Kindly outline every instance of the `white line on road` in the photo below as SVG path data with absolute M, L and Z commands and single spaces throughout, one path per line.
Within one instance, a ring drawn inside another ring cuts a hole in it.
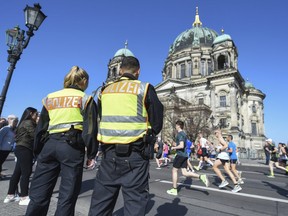
M 242 196 L 246 197 L 259 199 L 272 201 L 284 203 L 288 203 L 288 200 L 275 198 L 271 197 L 266 197 L 258 195 L 251 194 L 245 193 L 234 193 L 230 191 L 222 190 L 214 188 L 201 186 L 187 184 L 179 183 L 177 184 L 180 185 L 187 186 L 191 188 L 195 188 L 200 189 L 213 191 L 222 193 L 226 193 L 231 195 L 232 194 L 238 196 Z M 170 181 L 162 180 L 159 179 L 155 180 L 155 181 L 168 184 L 172 184 L 172 182 Z

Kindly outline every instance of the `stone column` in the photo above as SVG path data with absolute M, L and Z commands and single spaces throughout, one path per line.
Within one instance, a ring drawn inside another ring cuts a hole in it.
M 234 83 L 230 83 L 229 85 L 230 91 L 230 99 L 231 115 L 231 120 L 230 127 L 238 127 L 237 121 L 238 123 L 237 114 L 237 110 L 236 93 L 236 87 Z
M 176 77 L 176 66 L 174 63 L 172 67 L 172 72 L 171 76 L 173 77 L 170 77 L 175 79 Z

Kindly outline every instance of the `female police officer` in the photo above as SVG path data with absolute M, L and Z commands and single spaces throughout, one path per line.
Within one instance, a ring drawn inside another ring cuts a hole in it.
M 31 183 L 30 194 L 30 202 L 25 215 L 46 215 L 48 210 L 51 196 L 59 174 L 61 175 L 61 181 L 59 191 L 59 197 L 55 215 L 68 216 L 74 215 L 76 201 L 81 187 L 85 148 L 87 148 L 87 163 L 88 167 L 92 167 L 95 163 L 94 159 L 97 152 L 98 142 L 95 137 L 97 133 L 97 109 L 96 104 L 91 96 L 86 95 L 84 92 L 88 85 L 89 76 L 86 71 L 76 66 L 74 66 L 66 76 L 64 80 L 64 89 L 49 94 L 42 100 L 43 106 L 36 132 L 35 147 L 34 151 L 36 154 L 40 153 L 38 157 L 36 170 Z M 49 133 L 48 140 L 45 135 L 47 130 Z M 43 145 L 43 138 L 45 140 Z

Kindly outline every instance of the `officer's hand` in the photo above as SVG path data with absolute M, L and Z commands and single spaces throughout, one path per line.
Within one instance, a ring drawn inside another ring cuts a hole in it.
M 87 167 L 87 169 L 94 169 L 96 165 L 96 161 L 93 159 L 87 159 L 86 165 Z

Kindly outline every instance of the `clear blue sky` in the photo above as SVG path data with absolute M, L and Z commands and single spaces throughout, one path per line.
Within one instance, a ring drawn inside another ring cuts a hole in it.
M 51 92 L 62 88 L 64 76 L 74 64 L 87 70 L 90 75 L 90 85 L 86 93 L 91 93 L 106 79 L 108 63 L 118 49 L 123 48 L 126 40 L 128 40 L 128 47 L 141 62 L 141 71 L 140 80 L 151 82 L 154 86 L 162 81 L 161 72 L 170 46 L 178 35 L 187 29 L 191 28 L 195 15 L 195 7 L 199 7 L 200 18 L 204 26 L 216 30 L 219 34 L 222 27 L 233 39 L 238 49 L 239 70 L 243 77 L 253 83 L 255 87 L 267 94 L 264 102 L 266 136 L 273 139 L 276 143 L 288 141 L 288 117 L 287 113 L 288 101 L 287 97 L 288 29 L 287 14 L 288 0 L 243 0 L 239 1 L 223 0 L 147 0 L 143 1 L 127 0 L 108 0 L 104 1 L 90 0 L 38 0 L 44 13 L 48 16 L 23 53 L 21 58 L 18 62 L 12 78 L 3 110 L 2 115 L 6 117 L 11 113 L 21 116 L 24 109 L 29 106 L 42 109 L 41 99 Z M 0 86 L 2 90 L 7 73 L 8 64 L 7 59 L 7 48 L 5 40 L 5 31 L 17 25 L 26 30 L 23 10 L 27 4 L 31 6 L 37 2 L 29 0 L 8 0 L 0 2 Z

